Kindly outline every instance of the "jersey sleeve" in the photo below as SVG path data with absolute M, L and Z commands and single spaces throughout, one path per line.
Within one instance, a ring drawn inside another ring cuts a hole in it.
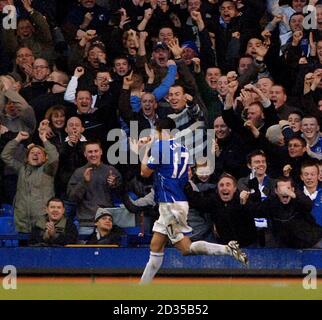
M 151 149 L 151 154 L 149 158 L 147 163 L 147 167 L 152 170 L 156 170 L 156 169 L 160 163 L 161 147 L 161 143 L 160 145 L 159 141 L 157 141 L 153 143 Z

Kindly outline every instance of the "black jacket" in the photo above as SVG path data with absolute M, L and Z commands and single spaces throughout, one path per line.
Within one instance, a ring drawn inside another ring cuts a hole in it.
M 86 158 L 84 157 L 83 142 L 79 142 L 75 145 L 70 145 L 65 141 L 62 145 L 61 151 L 59 155 L 59 166 L 55 181 L 55 186 L 56 194 L 60 194 L 60 197 L 64 197 L 66 194 L 68 182 L 70 178 L 76 169 L 85 165 L 87 162 Z
M 258 181 L 256 177 L 255 179 L 257 180 L 252 179 L 251 180 L 249 175 L 246 177 L 244 177 L 238 180 L 238 189 L 240 192 L 244 190 L 247 191 L 251 191 L 251 188 L 252 190 L 255 182 L 255 185 L 258 189 Z M 264 185 L 263 189 L 263 193 L 267 196 L 269 196 L 273 194 L 274 193 L 276 181 L 270 177 L 269 176 L 265 176 L 263 184 Z
M 287 205 L 282 204 L 276 195 L 273 195 L 261 202 L 258 190 L 250 200 L 248 205 L 250 210 L 257 217 L 266 217 L 270 218 L 272 226 L 272 231 L 274 236 L 281 246 L 295 248 L 309 248 L 315 245 L 322 237 L 322 226 L 317 225 L 311 213 L 312 207 L 312 201 L 300 191 L 296 191 L 296 198 L 291 200 Z
M 40 96 L 45 94 L 48 93 L 51 83 L 46 81 L 41 81 L 43 82 L 31 82 L 30 85 L 25 87 L 21 89 L 20 94 L 29 104 L 33 99 L 35 99 Z
M 110 130 L 115 128 L 115 124 L 110 120 L 114 118 L 110 116 L 110 110 L 107 108 L 101 107 L 103 108 L 93 110 L 91 109 L 89 113 L 85 113 L 79 114 L 75 105 L 72 111 L 71 110 L 70 116 L 75 116 L 80 118 L 85 129 L 84 134 L 88 140 L 98 140 L 101 142 L 104 155 L 106 155 L 106 152 L 109 146 L 107 139 L 107 135 Z M 103 161 L 106 161 L 105 157 L 103 157 Z
M 237 240 L 241 246 L 247 246 L 256 242 L 257 238 L 256 230 L 254 220 L 247 207 L 240 204 L 239 193 L 236 192 L 232 200 L 228 202 L 223 202 L 220 198 L 217 192 L 209 193 L 205 195 L 202 193 L 192 191 L 191 187 L 187 186 L 185 189 L 188 197 L 189 203 L 192 207 L 200 211 L 205 211 L 211 213 L 211 217 L 215 227 L 221 243 L 226 244 L 232 240 Z
M 222 115 L 224 121 L 227 125 L 233 132 L 238 134 L 244 143 L 245 147 L 247 145 L 249 150 L 246 150 L 247 153 L 253 150 L 261 148 L 259 140 L 254 138 L 254 137 L 250 130 L 244 127 L 244 122 L 241 116 L 237 115 L 233 109 L 233 108 L 227 110 L 223 110 Z M 265 119 L 262 125 L 258 130 L 259 130 L 261 134 L 265 136 L 267 129 L 272 125 L 276 124 L 279 120 L 276 114 L 275 109 L 273 103 L 268 107 L 263 109 Z
M 247 152 L 244 143 L 237 134 L 231 133 L 227 138 L 223 139 L 218 139 L 218 144 L 221 151 L 218 157 L 215 157 L 215 170 L 217 178 L 224 172 L 226 172 L 232 175 L 237 179 L 241 177 L 246 175 L 248 171 L 246 165 L 246 156 Z
M 73 107 L 73 103 L 70 103 L 64 100 L 64 93 L 59 93 L 45 92 L 47 93 L 40 94 L 40 95 L 33 98 L 29 101 L 30 105 L 33 107 L 38 125 L 45 117 L 45 115 L 48 109 L 53 106 L 58 105 L 62 105 L 66 107 L 66 114 L 68 117 L 68 110 Z
M 304 156 L 292 158 L 287 154 L 284 161 L 285 161 L 283 164 L 284 166 L 288 164 L 291 165 L 292 169 L 290 173 L 290 175 L 298 188 L 303 186 L 303 183 L 300 177 L 301 173 L 301 168 L 302 164 L 311 159 L 312 159 L 306 152 L 302 155 Z
M 114 225 L 112 228 L 112 229 L 109 234 L 103 237 L 98 237 L 98 234 L 96 228 L 94 232 L 90 237 L 90 239 L 85 243 L 88 244 L 109 245 L 115 244 L 116 245 L 120 245 L 121 243 L 121 236 L 125 234 L 124 233 L 123 230 L 119 227 Z

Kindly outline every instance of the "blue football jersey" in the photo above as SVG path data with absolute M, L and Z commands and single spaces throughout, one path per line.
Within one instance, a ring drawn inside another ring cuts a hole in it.
M 319 138 L 316 143 L 312 146 L 310 148 L 311 151 L 318 154 L 322 154 L 322 137 L 319 137 Z
M 151 155 L 149 158 L 147 165 L 150 169 L 154 170 L 154 179 L 155 201 L 158 202 L 165 202 L 188 201 L 184 192 L 184 186 L 188 181 L 189 153 L 187 148 L 179 144 L 172 139 L 168 140 L 158 140 L 153 143 L 151 149 Z

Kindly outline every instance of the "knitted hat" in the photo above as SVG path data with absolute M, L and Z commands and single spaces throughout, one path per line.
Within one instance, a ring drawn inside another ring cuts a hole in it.
M 113 218 L 112 213 L 106 208 L 98 208 L 96 212 L 95 218 L 95 222 L 96 222 L 101 218 L 104 216 L 108 216 L 112 217 L 113 220 Z

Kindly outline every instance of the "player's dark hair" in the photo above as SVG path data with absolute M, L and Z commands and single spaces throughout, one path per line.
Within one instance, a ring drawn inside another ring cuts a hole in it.
M 155 123 L 156 129 L 158 131 L 166 130 L 166 129 L 171 131 L 172 130 L 176 128 L 175 122 L 171 119 L 170 118 L 166 118 L 164 119 L 157 119 Z

